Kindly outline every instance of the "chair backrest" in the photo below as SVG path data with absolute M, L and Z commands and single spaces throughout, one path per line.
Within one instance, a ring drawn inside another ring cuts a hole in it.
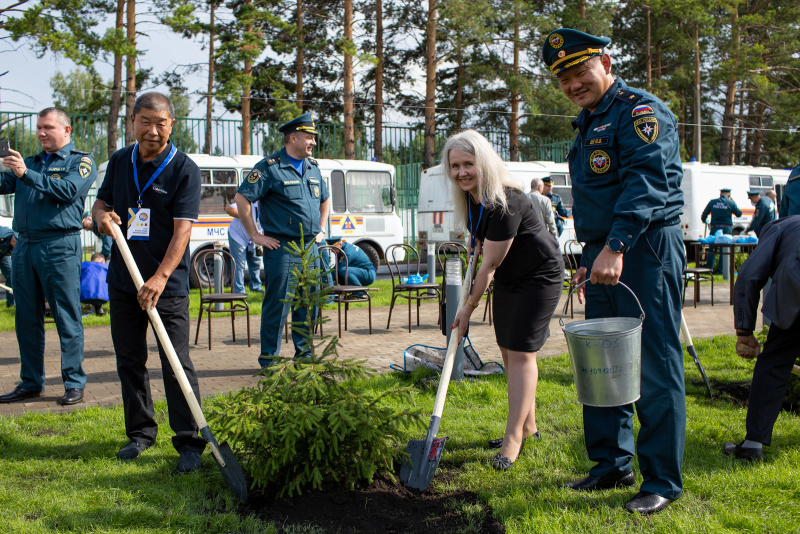
M 349 278 L 349 261 L 346 255 L 342 249 L 333 245 L 323 245 L 318 247 L 319 253 L 321 258 L 321 262 L 325 270 L 333 272 L 334 285 L 346 285 Z M 343 284 L 340 282 L 338 268 L 338 263 L 343 260 L 344 261 L 345 269 L 345 279 Z M 322 278 L 326 281 L 330 280 L 327 275 Z M 331 265 L 331 252 L 333 255 L 333 265 Z
M 405 265 L 405 272 L 406 276 L 418 273 L 420 266 L 420 258 L 415 246 L 403 243 L 390 245 L 386 248 L 384 256 L 392 278 L 392 285 L 394 286 L 400 283 L 401 277 L 402 266 Z M 396 259 L 402 253 L 405 257 L 401 260 Z M 416 265 L 416 269 L 412 271 L 414 262 Z
M 577 260 L 577 256 L 575 250 L 580 244 L 578 240 L 569 240 L 564 243 L 563 248 L 564 256 L 566 260 L 566 267 L 571 276 L 574 275 L 580 266 L 580 264 Z
M 439 243 L 437 253 L 437 257 L 440 269 L 440 272 L 444 273 L 445 269 L 446 260 L 451 257 L 460 257 L 462 264 L 462 272 L 466 271 L 468 263 L 468 250 L 464 243 L 453 241 Z
M 199 286 L 201 297 L 206 293 L 224 293 L 226 285 L 230 288 L 229 292 L 233 293 L 233 280 L 235 279 L 236 265 L 234 258 L 228 251 L 221 249 L 212 249 L 214 248 L 201 251 L 196 254 L 192 264 Z M 214 279 L 215 257 L 221 257 L 223 269 L 222 278 L 222 287 L 220 291 L 214 292 Z

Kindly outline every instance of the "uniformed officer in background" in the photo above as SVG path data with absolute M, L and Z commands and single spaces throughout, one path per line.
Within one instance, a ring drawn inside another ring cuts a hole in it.
M 278 152 L 260 161 L 241 184 L 234 198 L 238 208 L 239 218 L 254 244 L 264 247 L 265 292 L 261 321 L 261 351 L 258 363 L 263 367 L 270 365 L 273 357 L 280 353 L 282 331 L 290 308 L 290 304 L 281 302 L 287 295 L 291 267 L 301 260 L 290 252 L 288 243 L 300 240 L 301 234 L 306 243 L 313 243 L 312 258 L 318 255 L 316 246 L 324 237 L 330 209 L 329 193 L 316 161 L 311 157 L 317 133 L 311 112 L 306 113 L 281 126 L 279 130 L 284 136 L 284 147 Z M 306 356 L 310 351 L 302 336 L 293 331 L 292 335 L 296 357 Z M 259 234 L 251 215 L 251 202 L 260 201 L 260 218 L 263 234 Z M 292 322 L 305 321 L 306 310 L 297 310 L 292 313 Z
M 730 198 L 731 192 L 731 188 L 722 188 L 720 191 L 720 197 L 709 202 L 701 215 L 701 219 L 704 224 L 709 224 L 707 220 L 709 213 L 711 216 L 709 230 L 710 235 L 715 234 L 717 230 L 722 230 L 722 234 L 732 234 L 733 225 L 732 216 L 742 217 L 742 213 L 734 201 Z M 707 256 L 707 267 L 713 270 L 716 262 L 716 254 L 709 253 Z M 716 274 L 722 273 L 722 261 L 717 268 Z
M 564 228 L 564 218 L 569 216 L 569 212 L 563 205 L 561 197 L 559 195 L 552 192 L 553 186 L 552 178 L 550 176 L 542 178 L 543 188 L 543 196 L 547 197 L 551 202 L 557 230 L 558 236 L 562 235 Z
M 781 218 L 794 215 L 800 215 L 800 165 L 797 165 L 791 172 L 784 190 L 780 206 L 779 213 Z
M 683 351 L 680 343 L 681 279 L 685 258 L 679 221 L 684 202 L 681 189 L 682 169 L 676 119 L 662 101 L 645 91 L 630 88 L 611 74 L 612 60 L 604 50 L 611 40 L 570 29 L 559 29 L 546 36 L 542 55 L 568 99 L 584 109 L 572 123 L 578 132 L 568 156 L 574 200 L 573 215 L 577 239 L 584 242 L 581 265 L 572 282 L 593 282 L 579 289 L 579 299 L 586 297 L 586 318 L 638 317 L 642 314 L 634 297 L 616 283 L 623 282 L 638 296 L 645 313 L 642 336 L 641 367 L 641 397 L 633 404 L 614 407 L 583 406 L 585 441 L 589 458 L 596 463 L 586 478 L 566 484 L 574 490 L 591 490 L 636 484 L 630 461 L 637 452 L 643 480 L 640 490 L 625 506 L 627 511 L 648 514 L 660 512 L 681 495 L 686 419 Z M 641 427 L 634 447 L 633 423 L 634 405 Z
M 13 288 L 12 262 L 11 258 L 13 249 L 17 241 L 17 237 L 14 231 L 10 228 L 4 227 L 0 227 L 0 273 L 2 273 L 5 279 L 5 285 Z M 7 307 L 13 307 L 15 301 L 13 292 L 5 290 Z
M 777 215 L 774 204 L 769 198 L 761 195 L 761 191 L 757 190 L 749 190 L 747 193 L 750 200 L 755 208 L 753 217 L 749 225 L 746 230 L 746 232 L 754 231 L 757 237 L 759 237 L 763 228 L 770 222 L 776 219 Z
M 16 331 L 21 357 L 21 383 L 10 393 L 0 396 L 0 402 L 12 402 L 43 395 L 44 385 L 45 297 L 50 304 L 60 339 L 62 377 L 66 391 L 60 402 L 66 405 L 78 403 L 83 399 L 86 376 L 82 367 L 84 340 L 80 301 L 80 287 L 81 247 L 80 232 L 86 194 L 95 181 L 97 170 L 93 160 L 86 152 L 78 151 L 70 140 L 71 129 L 69 116 L 63 109 L 52 107 L 38 112 L 37 135 L 42 152 L 24 159 L 16 150 L 3 159 L 3 165 L 12 171 L 0 174 L 0 194 L 15 194 L 14 230 L 20 235 L 12 257 L 16 309 Z

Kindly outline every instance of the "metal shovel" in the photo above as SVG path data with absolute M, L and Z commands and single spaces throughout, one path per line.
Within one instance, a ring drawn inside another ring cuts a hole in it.
M 210 430 L 196 398 L 159 315 L 156 309 L 147 307 L 147 313 L 177 379 L 202 436 L 209 445 L 225 481 L 231 489 L 236 497 L 243 501 L 247 501 L 247 485 L 244 474 L 229 445 L 225 442 L 219 445 Z M 144 282 L 119 226 L 113 223 L 115 242 L 138 291 L 143 286 Z
M 403 461 L 400 471 L 400 479 L 408 487 L 423 491 L 428 487 L 439 464 L 447 437 L 436 439 L 440 423 L 455 358 L 455 353 L 460 342 L 458 332 L 452 332 L 450 337 L 435 400 L 433 412 L 425 440 L 410 440 L 406 450 L 407 456 Z M 458 309 L 462 308 L 466 302 L 470 291 L 471 285 L 474 256 L 470 256 L 468 267 L 464 279 Z
M 687 351 L 693 359 L 705 382 L 710 398 L 713 397 L 711 387 L 705 371 L 700 361 L 697 353 L 693 345 L 693 342 L 683 313 L 681 311 L 681 330 L 687 349 Z

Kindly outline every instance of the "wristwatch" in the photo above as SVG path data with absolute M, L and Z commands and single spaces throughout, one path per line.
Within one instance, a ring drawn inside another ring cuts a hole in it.
M 620 240 L 616 238 L 611 238 L 607 240 L 605 245 L 607 249 L 616 254 L 623 254 L 627 251 L 629 247 L 625 243 Z

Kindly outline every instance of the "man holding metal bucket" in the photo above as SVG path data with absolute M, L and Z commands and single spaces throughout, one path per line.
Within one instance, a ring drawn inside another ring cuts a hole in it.
M 578 290 L 579 301 L 586 297 L 586 318 L 639 317 L 641 313 L 634 297 L 616 284 L 623 281 L 640 299 L 645 315 L 642 332 L 641 397 L 635 403 L 612 407 L 584 406 L 584 430 L 588 457 L 596 463 L 587 477 L 565 484 L 571 489 L 583 491 L 635 485 L 636 479 L 630 463 L 637 450 L 643 479 L 639 491 L 625 506 L 627 511 L 648 514 L 658 513 L 681 495 L 686 418 L 682 348 L 679 339 L 681 311 L 680 290 L 685 257 L 679 221 L 684 201 L 680 186 L 682 172 L 676 119 L 660 99 L 644 91 L 630 88 L 611 74 L 611 57 L 603 50 L 611 41 L 562 27 L 546 36 L 542 58 L 557 78 L 563 93 L 583 110 L 572 123 L 578 134 L 568 155 L 574 199 L 573 214 L 577 239 L 584 243 L 581 265 L 572 282 L 592 281 Z M 641 426 L 635 450 L 632 417 L 635 409 Z

